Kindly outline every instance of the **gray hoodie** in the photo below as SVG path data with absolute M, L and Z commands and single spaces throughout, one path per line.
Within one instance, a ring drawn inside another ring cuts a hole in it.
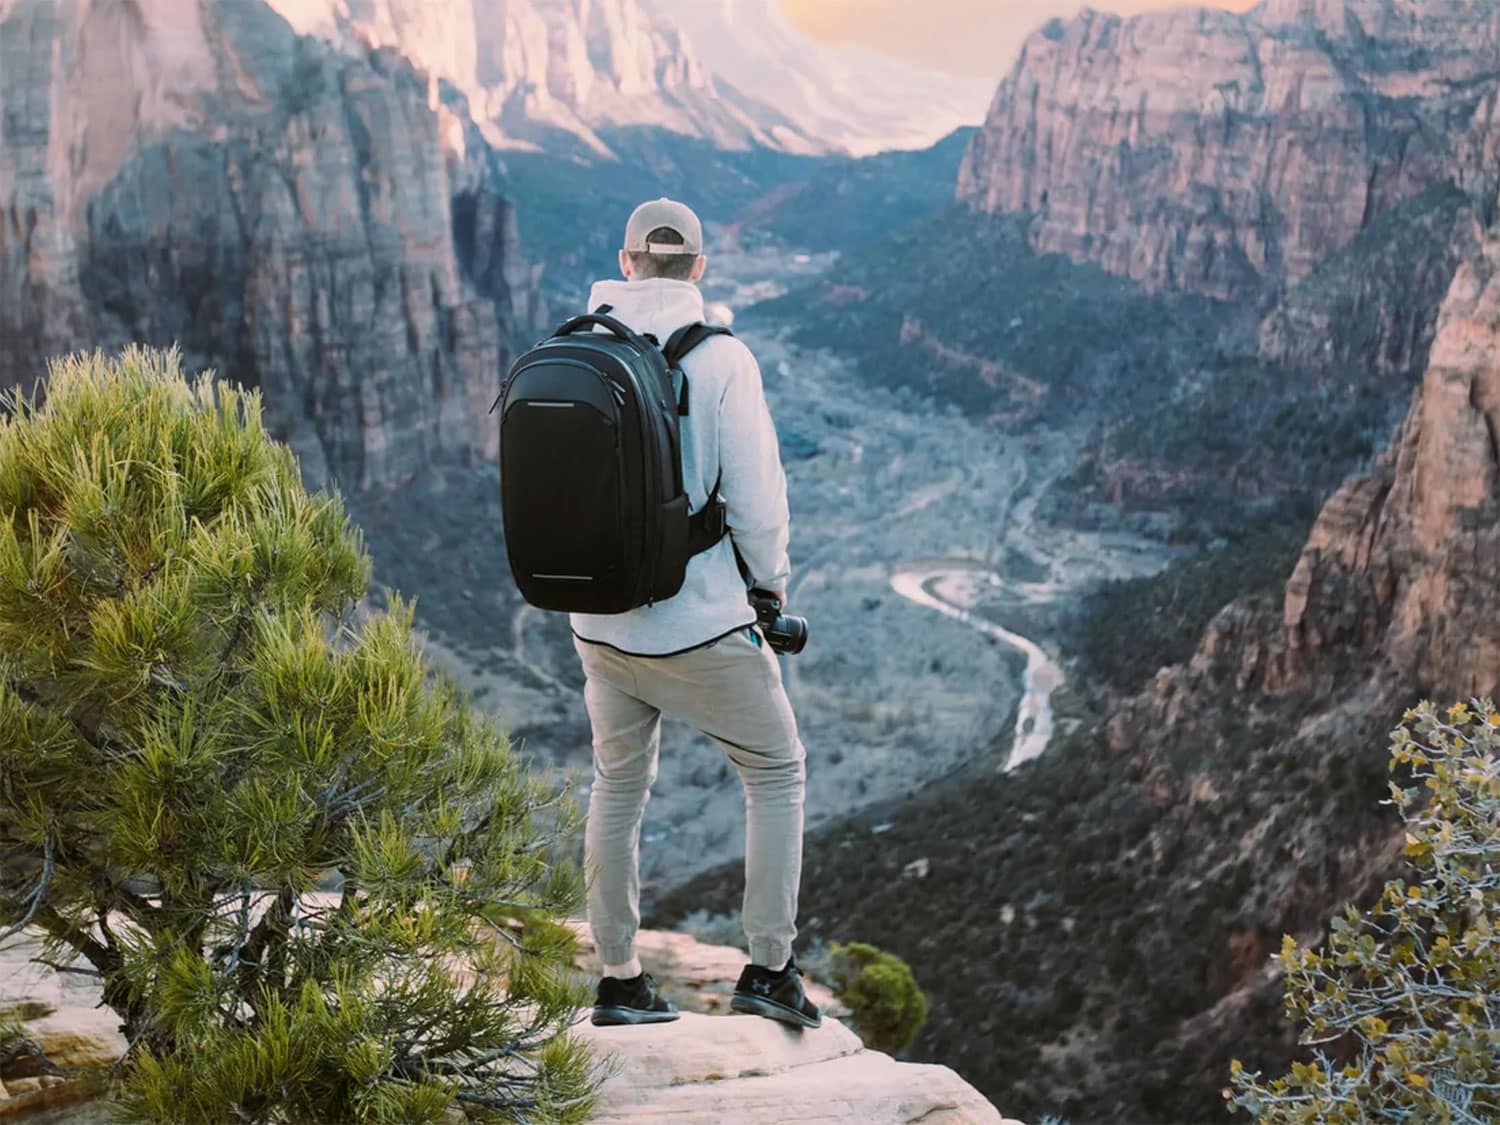
M 717 479 L 727 508 L 730 536 L 689 562 L 683 589 L 670 600 L 616 615 L 571 614 L 572 631 L 582 641 L 604 644 L 633 655 L 667 656 L 701 646 L 755 622 L 734 552 L 740 550 L 755 586 L 784 587 L 788 576 L 789 510 L 776 432 L 764 398 L 760 369 L 749 349 L 736 338 L 712 337 L 692 352 L 682 364 L 690 389 L 690 414 L 682 422 L 684 484 L 694 513 L 702 508 Z M 704 319 L 704 303 L 698 287 L 691 282 L 660 279 L 604 281 L 593 286 L 588 307 L 613 306 L 611 314 L 634 330 L 666 340 L 678 327 Z

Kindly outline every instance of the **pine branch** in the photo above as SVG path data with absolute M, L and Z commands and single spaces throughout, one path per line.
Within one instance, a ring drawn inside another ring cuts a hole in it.
M 19 921 L 11 926 L 0 930 L 0 944 L 25 930 L 31 923 L 40 908 L 55 871 L 55 854 L 53 844 L 53 833 L 55 829 L 55 819 L 50 818 L 45 838 L 43 867 L 35 889 L 29 897 L 29 908 Z
M 277 945 L 285 944 L 295 896 L 290 887 L 283 887 L 278 893 L 275 901 L 251 931 L 241 950 L 239 976 L 239 985 L 242 995 L 254 996 L 253 982 L 256 975 L 269 975 L 271 953 Z
M 85 958 L 104 976 L 118 969 L 120 958 L 115 950 L 102 944 L 82 929 L 70 922 L 49 906 L 42 904 L 38 908 L 34 922 L 52 937 Z
M 31 1057 L 44 1074 L 52 1076 L 65 1076 L 63 1069 L 51 1061 L 38 1043 L 18 1030 L 9 1036 L 0 1036 L 0 1069 L 23 1057 Z

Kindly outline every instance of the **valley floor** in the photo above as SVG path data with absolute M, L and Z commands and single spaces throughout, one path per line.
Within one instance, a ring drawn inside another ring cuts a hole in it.
M 782 665 L 808 751 L 808 827 L 907 795 L 984 757 L 1004 769 L 1018 732 L 1029 756 L 1039 750 L 1037 718 L 1062 670 L 1032 678 L 1025 708 L 1022 703 L 1028 645 L 1039 667 L 1058 658 L 1050 623 L 1076 594 L 1103 579 L 1153 573 L 1167 557 L 1161 546 L 1128 536 L 1050 528 L 1034 519 L 1035 503 L 1049 482 L 1067 473 L 1076 454 L 1072 440 L 1053 432 L 1006 436 L 916 397 L 868 386 L 840 357 L 792 346 L 785 327 L 750 315 L 735 326 L 760 359 L 770 403 L 782 434 L 793 515 L 793 583 L 789 609 L 812 623 L 808 650 Z M 515 595 L 499 540 L 498 484 L 493 467 L 452 471 L 413 494 L 355 507 L 376 560 L 376 579 L 415 597 L 429 654 L 497 712 L 528 755 L 547 766 L 577 771 L 577 794 L 586 801 L 591 751 L 579 672 L 565 618 L 529 609 Z M 658 778 L 643 827 L 642 878 L 645 899 L 743 853 L 743 802 L 737 778 L 720 750 L 692 731 L 666 724 Z M 808 256 L 761 252 L 716 254 L 706 297 L 734 308 L 814 274 L 829 264 Z M 916 574 L 923 589 L 975 616 L 963 621 L 904 596 L 899 576 Z M 1006 630 L 1026 644 L 1006 643 Z

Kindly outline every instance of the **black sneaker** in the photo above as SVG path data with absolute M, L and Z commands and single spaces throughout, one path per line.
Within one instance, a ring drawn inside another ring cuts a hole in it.
M 638 976 L 624 980 L 612 977 L 603 977 L 598 986 L 591 1022 L 598 1026 L 630 1025 L 669 1022 L 679 1019 L 679 1012 L 673 1003 L 658 994 L 655 982 L 649 973 L 644 972 Z
M 765 1016 L 795 1026 L 814 1028 L 821 1026 L 821 1015 L 817 1007 L 806 998 L 801 981 L 801 974 L 792 958 L 779 973 L 755 964 L 747 965 L 741 974 L 731 1001 L 731 1007 L 734 1011 Z

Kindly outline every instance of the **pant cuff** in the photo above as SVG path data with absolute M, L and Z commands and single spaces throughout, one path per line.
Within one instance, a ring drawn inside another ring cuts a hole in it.
M 749 956 L 753 964 L 765 966 L 781 966 L 791 957 L 793 950 L 790 942 L 767 939 L 751 939 L 749 943 Z
M 623 943 L 607 945 L 596 945 L 596 951 L 602 964 L 619 966 L 627 964 L 637 956 L 634 939 Z

